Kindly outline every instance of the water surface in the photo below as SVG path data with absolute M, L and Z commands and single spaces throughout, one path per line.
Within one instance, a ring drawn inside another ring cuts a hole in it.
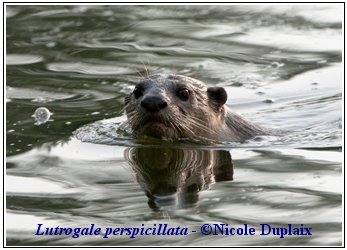
M 8 245 L 183 245 L 202 246 L 275 245 L 336 246 L 342 244 L 342 5 L 186 6 L 60 6 L 6 6 L 6 37 L 6 236 Z M 112 133 L 114 122 L 124 119 L 123 100 L 147 69 L 152 73 L 171 73 L 187 75 L 206 82 L 210 86 L 224 86 L 229 94 L 228 104 L 234 111 L 263 126 L 290 131 L 281 137 L 270 137 L 241 144 L 225 142 L 218 146 L 189 144 L 170 145 L 159 143 L 152 147 Z M 101 227 L 154 225 L 161 223 L 197 228 L 206 223 L 224 223 L 237 227 L 247 224 L 258 229 L 260 224 L 265 223 L 280 227 L 292 224 L 312 227 L 313 235 L 309 237 L 245 236 L 206 236 L 196 233 L 183 237 L 111 237 L 105 240 L 101 237 L 34 236 L 38 222 L 47 226 L 85 227 L 93 223 Z M 93 127 L 94 122 L 102 122 L 105 127 L 93 137 L 89 129 L 82 142 L 73 135 L 77 129 Z M 45 124 L 37 125 L 32 116 L 38 107 L 45 107 L 53 114 Z

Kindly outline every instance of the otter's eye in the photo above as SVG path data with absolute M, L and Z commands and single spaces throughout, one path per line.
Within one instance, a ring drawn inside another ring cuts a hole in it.
M 177 96 L 183 101 L 187 101 L 190 95 L 190 93 L 188 89 L 182 89 L 178 91 Z
M 142 96 L 143 92 L 143 90 L 139 87 L 135 87 L 134 91 L 133 92 L 134 95 L 136 99 L 137 99 Z

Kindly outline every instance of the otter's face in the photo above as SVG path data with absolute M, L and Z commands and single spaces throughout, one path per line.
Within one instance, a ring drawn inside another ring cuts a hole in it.
M 147 135 L 152 137 L 174 139 L 192 139 L 201 138 L 216 139 L 213 135 L 216 131 L 211 128 L 211 122 L 221 121 L 224 117 L 224 105 L 227 99 L 227 95 L 224 89 L 219 87 L 213 87 L 209 88 L 203 83 L 192 78 L 176 75 L 166 75 L 158 74 L 156 75 L 151 75 L 146 78 L 141 80 L 135 87 L 134 91 L 125 98 L 125 108 L 129 123 L 137 136 Z

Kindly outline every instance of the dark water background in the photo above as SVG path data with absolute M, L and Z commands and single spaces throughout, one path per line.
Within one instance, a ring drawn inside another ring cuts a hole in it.
M 310 5 L 186 6 L 6 6 L 6 207 L 6 233 L 8 245 L 260 245 L 342 245 L 342 25 L 343 15 L 341 5 Z M 188 146 L 170 148 L 160 145 L 154 148 L 142 146 L 124 138 L 112 137 L 112 119 L 123 115 L 123 99 L 146 69 L 153 73 L 173 73 L 187 75 L 213 85 L 225 87 L 229 94 L 228 104 L 237 112 L 261 125 L 291 131 L 282 137 L 268 137 L 261 141 L 251 141 L 244 144 L 223 143 L 222 147 Z M 313 235 L 309 237 L 247 236 L 207 236 L 197 233 L 184 237 L 112 237 L 108 239 L 82 236 L 78 238 L 34 235 L 38 223 L 53 227 L 86 227 L 93 223 L 100 227 L 133 226 L 167 223 L 173 226 L 198 227 L 205 223 L 224 223 L 237 227 L 247 224 L 258 229 L 261 222 L 281 227 L 291 224 L 313 227 Z M 72 135 L 81 126 L 103 120 L 107 130 L 97 131 L 94 139 L 90 129 L 82 142 Z M 47 107 L 53 114 L 47 123 L 36 125 L 32 116 L 38 107 Z M 100 136 L 111 139 L 106 143 L 99 140 Z

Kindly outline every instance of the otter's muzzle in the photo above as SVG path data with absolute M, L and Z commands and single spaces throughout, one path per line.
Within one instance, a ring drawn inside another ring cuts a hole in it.
M 145 97 L 141 102 L 141 105 L 146 111 L 154 113 L 154 112 L 158 112 L 166 107 L 167 107 L 167 102 L 162 99 L 162 98 L 155 96 L 147 96 L 149 97 Z

